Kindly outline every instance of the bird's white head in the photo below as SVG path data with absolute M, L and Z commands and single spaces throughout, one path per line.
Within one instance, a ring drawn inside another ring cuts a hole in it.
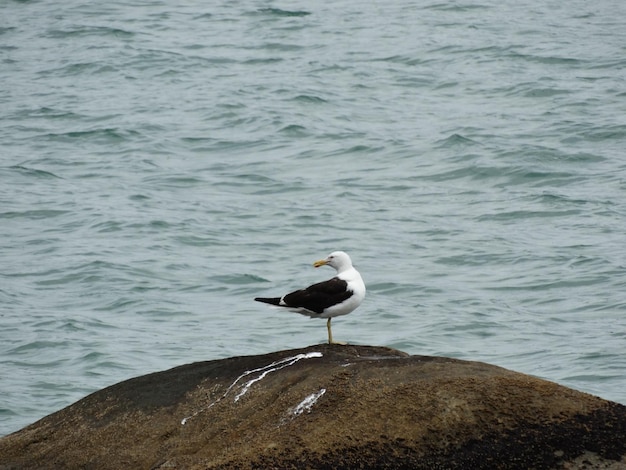
M 348 254 L 342 251 L 335 251 L 330 254 L 324 259 L 315 262 L 313 267 L 319 267 L 325 265 L 331 266 L 336 269 L 338 273 L 346 270 L 352 268 L 352 264 L 351 259 Z

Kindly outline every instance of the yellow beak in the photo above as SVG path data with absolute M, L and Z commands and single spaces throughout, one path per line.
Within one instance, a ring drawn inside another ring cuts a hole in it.
M 315 262 L 314 262 L 313 266 L 316 268 L 327 264 L 327 261 L 325 260 L 319 260 Z

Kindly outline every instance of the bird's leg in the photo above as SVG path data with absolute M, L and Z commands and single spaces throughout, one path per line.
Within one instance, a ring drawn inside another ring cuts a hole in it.
M 342 342 L 337 342 L 333 341 L 332 333 L 331 328 L 331 318 L 328 318 L 327 323 L 328 334 L 329 340 L 329 344 L 336 344 L 345 345 L 348 343 Z
M 329 340 L 329 344 L 331 344 L 333 343 L 331 327 L 331 319 L 333 318 L 328 318 L 327 323 L 328 336 Z

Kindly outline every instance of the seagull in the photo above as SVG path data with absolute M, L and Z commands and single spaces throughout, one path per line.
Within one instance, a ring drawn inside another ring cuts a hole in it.
M 332 267 L 337 271 L 337 275 L 329 280 L 314 284 L 304 289 L 297 290 L 280 297 L 268 298 L 258 297 L 253 300 L 284 308 L 314 318 L 327 318 L 328 342 L 334 344 L 331 329 L 331 319 L 337 316 L 349 314 L 361 304 L 366 294 L 365 285 L 359 272 L 353 267 L 351 259 L 348 254 L 342 251 L 334 251 L 325 258 L 315 262 L 313 266 L 317 268 L 326 265 Z

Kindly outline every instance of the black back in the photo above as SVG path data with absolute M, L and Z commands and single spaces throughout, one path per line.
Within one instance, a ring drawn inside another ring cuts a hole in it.
M 304 289 L 298 290 L 287 294 L 284 298 L 284 302 L 290 307 L 302 307 L 320 314 L 327 308 L 344 301 L 352 296 L 353 292 L 347 289 L 347 282 L 336 277 L 329 280 L 312 285 Z

